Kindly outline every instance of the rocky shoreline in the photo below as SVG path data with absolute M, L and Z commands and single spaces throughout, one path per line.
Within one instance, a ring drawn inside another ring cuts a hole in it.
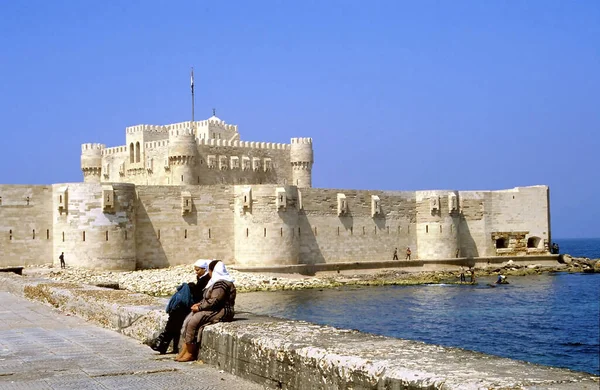
M 410 285 L 440 283 L 459 283 L 460 271 L 410 272 L 395 270 L 382 270 L 371 272 L 356 271 L 342 274 L 333 273 L 316 276 L 306 276 L 294 274 L 263 274 L 236 271 L 235 266 L 227 266 L 236 281 L 238 292 L 294 290 L 317 288 L 330 288 L 348 285 L 378 286 L 385 285 Z M 126 272 L 108 271 L 99 271 L 69 267 L 65 269 L 55 268 L 50 264 L 42 266 L 28 267 L 25 271 L 26 275 L 42 275 L 47 278 L 62 282 L 87 284 L 120 289 L 156 296 L 170 296 L 181 283 L 194 281 L 194 276 L 191 265 L 183 265 L 166 268 Z M 538 274 L 549 272 L 600 272 L 600 261 L 583 258 L 574 258 L 568 255 L 562 255 L 563 263 L 552 267 L 533 265 L 523 266 L 510 261 L 503 267 L 474 268 L 476 277 L 497 275 L 499 272 L 508 276 L 518 276 Z M 465 276 L 469 282 L 469 272 L 465 268 Z

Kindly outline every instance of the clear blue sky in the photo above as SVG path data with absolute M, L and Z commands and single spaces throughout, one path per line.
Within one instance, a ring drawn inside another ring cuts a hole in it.
M 600 1 L 593 1 L 322 1 L 31 1 L 0 2 L 0 116 L 2 128 L 0 183 L 42 184 L 83 181 L 79 163 L 81 142 L 100 142 L 112 146 L 125 144 L 124 127 L 137 124 L 166 124 L 190 119 L 189 67 L 196 67 L 196 118 L 206 119 L 214 106 L 219 117 L 238 126 L 244 140 L 288 142 L 291 137 L 306 136 L 314 138 L 315 158 L 312 184 L 317 187 L 397 190 L 440 189 L 479 190 L 543 184 L 550 185 L 553 237 L 600 237 L 600 181 L 598 172 L 600 133 Z

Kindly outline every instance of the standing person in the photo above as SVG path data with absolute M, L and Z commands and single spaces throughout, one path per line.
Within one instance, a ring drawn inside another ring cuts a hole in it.
M 192 305 L 202 300 L 203 292 L 210 279 L 208 272 L 209 260 L 204 260 L 200 259 L 194 263 L 194 271 L 196 275 L 196 282 L 184 283 L 177 288 L 177 292 L 173 295 L 167 306 L 166 310 L 169 315 L 164 331 L 151 343 L 150 347 L 161 354 L 165 354 L 172 340 L 173 342 L 173 353 L 178 353 L 178 349 L 181 327 L 186 317 L 190 312 Z
M 65 269 L 66 267 L 64 257 L 64 253 L 63 251 L 59 257 L 61 269 Z
M 465 274 L 464 272 L 464 268 L 462 265 L 460 268 L 460 282 L 462 283 L 466 282 Z
M 411 260 L 411 252 L 410 247 L 407 247 L 406 252 L 406 260 Z
M 396 247 L 393 254 L 393 260 L 398 260 L 398 256 L 397 249 Z
M 185 344 L 175 360 L 181 362 L 194 361 L 197 357 L 198 346 L 201 344 L 202 332 L 205 326 L 219 322 L 228 322 L 233 320 L 236 291 L 234 280 L 229 274 L 224 264 L 219 260 L 215 265 L 214 261 L 209 264 L 209 274 L 211 278 L 204 292 L 204 297 L 201 302 L 192 306 L 192 312 L 185 319 L 182 329 L 182 335 L 184 338 Z
M 470 276 L 470 281 L 471 283 L 475 283 L 475 272 L 474 268 L 470 267 L 469 266 Z

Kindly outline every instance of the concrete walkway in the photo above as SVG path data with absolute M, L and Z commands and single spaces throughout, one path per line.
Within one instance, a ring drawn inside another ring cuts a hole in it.
M 214 367 L 197 363 L 178 363 L 172 360 L 174 355 L 159 355 L 148 347 L 124 335 L 92 325 L 81 318 L 66 315 L 45 305 L 4 292 L 0 292 L 0 389 L 79 389 L 187 389 L 229 389 L 258 390 L 264 387 L 220 371 Z

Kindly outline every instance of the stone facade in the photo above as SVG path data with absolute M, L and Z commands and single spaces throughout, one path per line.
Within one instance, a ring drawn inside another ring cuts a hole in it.
M 83 144 L 81 160 L 84 182 L 36 186 L 0 185 L 0 265 L 24 265 L 58 262 L 58 255 L 64 251 L 67 264 L 91 268 L 130 270 L 191 263 L 198 258 L 220 258 L 229 263 L 251 266 L 377 261 L 390 260 L 396 247 L 402 260 L 406 247 L 412 249 L 412 259 L 432 260 L 457 257 L 510 256 L 547 253 L 550 240 L 549 191 L 547 186 L 523 187 L 501 191 L 379 191 L 312 188 L 312 138 L 294 138 L 289 145 L 241 141 L 237 128 L 213 116 L 209 120 L 161 126 L 140 125 L 126 128 L 126 146 L 107 148 L 101 144 Z

